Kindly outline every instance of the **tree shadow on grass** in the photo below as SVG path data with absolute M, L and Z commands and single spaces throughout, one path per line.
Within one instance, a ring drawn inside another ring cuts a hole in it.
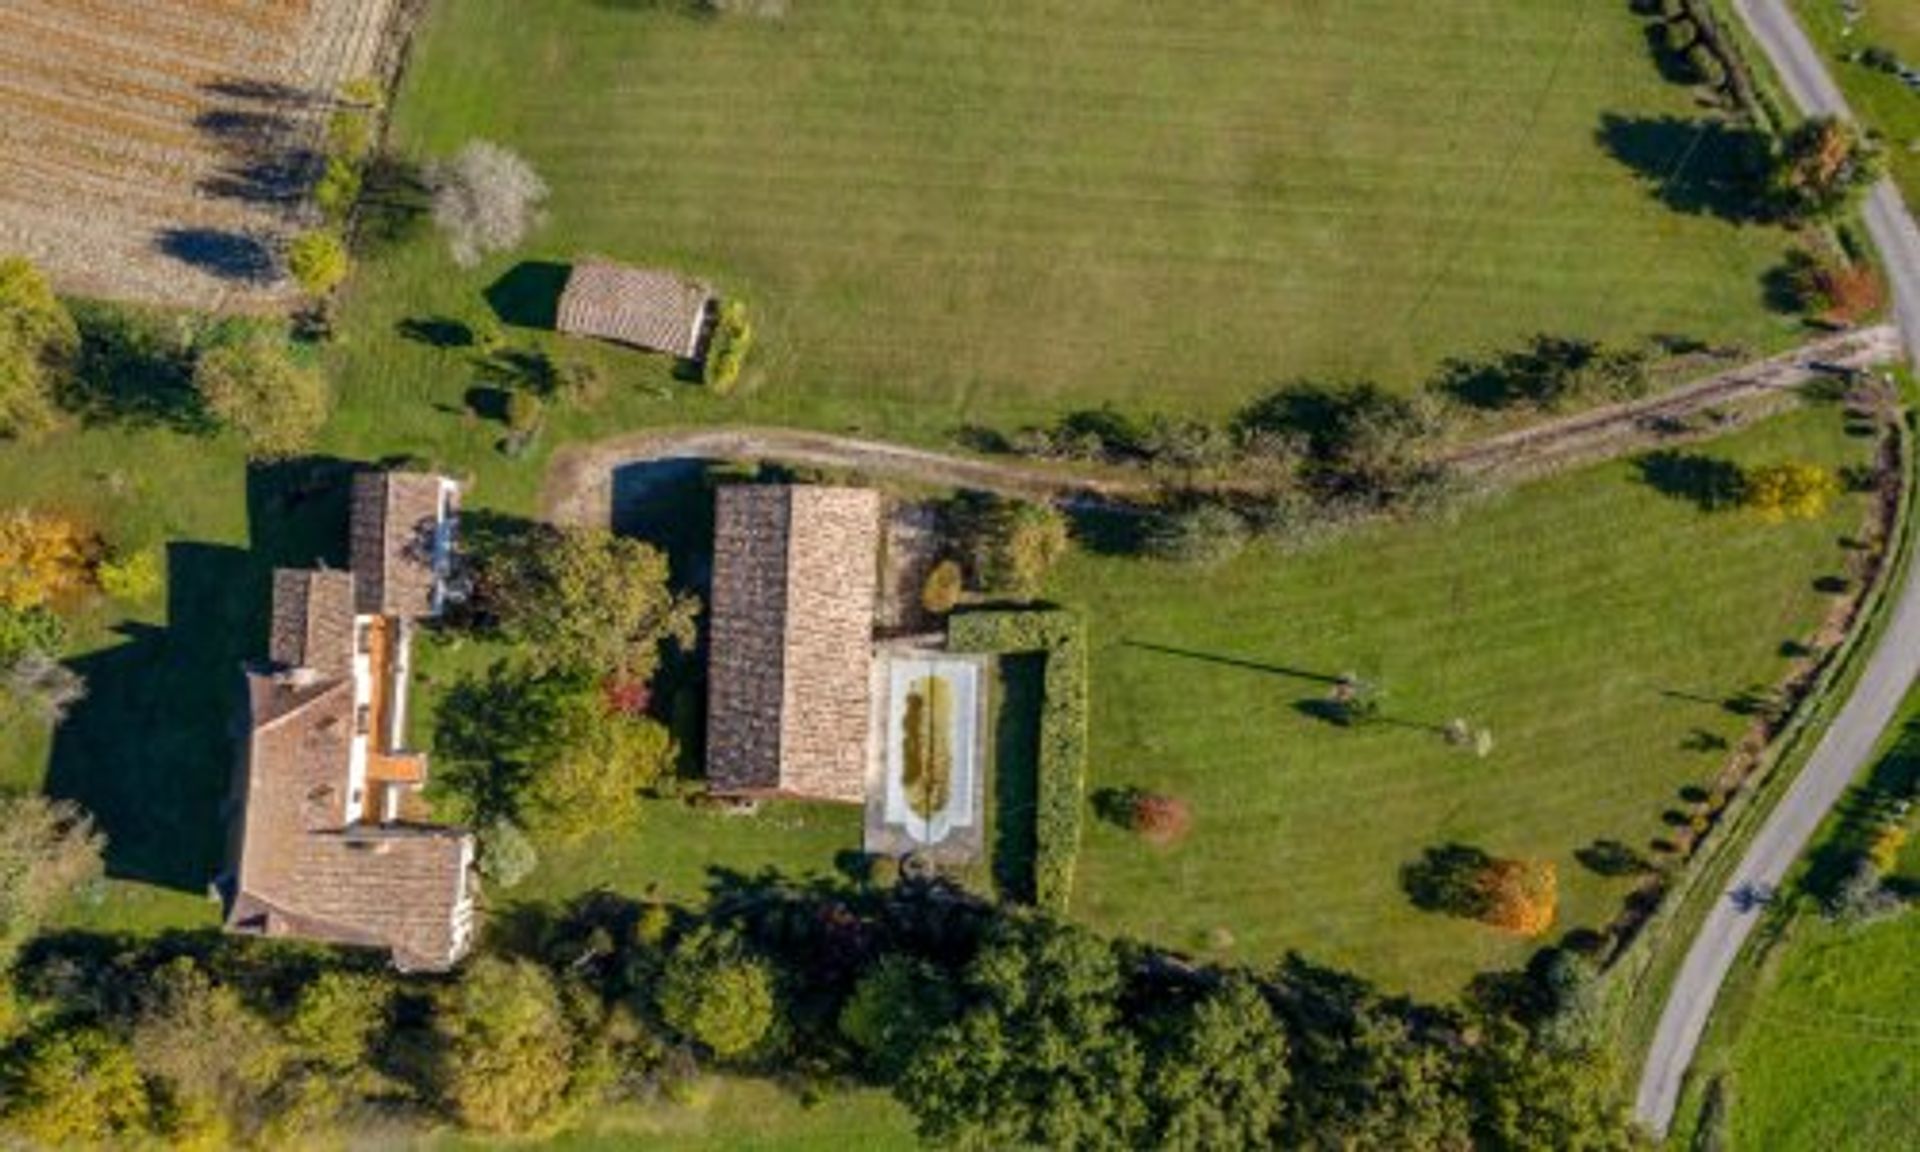
M 241 666 L 264 653 L 272 568 L 344 560 L 347 464 L 319 458 L 253 470 L 247 482 L 252 549 L 202 542 L 174 542 L 167 547 L 167 613 L 164 627 L 132 622 L 119 627 L 120 642 L 70 662 L 88 682 L 88 694 L 56 731 L 45 785 L 50 795 L 76 800 L 92 812 L 108 839 L 106 862 L 109 875 L 189 892 L 204 891 L 221 867 L 226 839 L 225 802 L 244 724 Z
M 1735 506 L 1742 497 L 1745 482 L 1741 468 L 1732 462 L 1689 452 L 1665 450 L 1646 455 L 1636 460 L 1640 481 L 1664 495 L 1689 502 L 1704 511 L 1719 511 Z
M 483 295 L 496 315 L 504 324 L 539 330 L 552 330 L 556 324 L 558 302 L 570 274 L 570 266 L 546 261 L 527 261 L 516 265 L 486 289 Z
M 1738 223 L 1758 223 L 1768 218 L 1762 184 L 1769 152 L 1764 136 L 1753 130 L 1713 119 L 1689 119 L 1675 116 L 1631 117 L 1610 113 L 1603 116 L 1595 139 L 1608 154 L 1635 173 L 1657 199 L 1675 211 L 1692 215 L 1709 215 Z
M 462 321 L 446 316 L 406 317 L 395 324 L 395 331 L 404 339 L 442 350 L 468 348 L 474 343 L 474 335 L 471 328 Z
M 61 388 L 60 405 L 90 425 L 121 423 L 136 428 L 161 427 L 184 433 L 206 433 L 214 427 L 191 384 L 191 351 L 176 331 L 154 315 L 90 301 L 77 301 L 70 307 L 80 333 L 80 345 L 74 368 Z
M 1467 845 L 1451 843 L 1426 849 L 1421 859 L 1405 865 L 1401 872 L 1402 887 L 1414 905 L 1422 910 L 1464 917 L 1474 917 L 1483 909 L 1485 898 L 1477 882 L 1492 860 L 1484 851 Z

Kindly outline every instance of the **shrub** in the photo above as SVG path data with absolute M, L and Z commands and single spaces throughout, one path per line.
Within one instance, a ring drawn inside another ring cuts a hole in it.
M 920 596 L 922 607 L 928 612 L 937 616 L 944 616 L 953 611 L 964 592 L 964 578 L 959 563 L 950 559 L 942 559 L 929 571 L 923 583 Z
M 507 818 L 498 818 L 480 834 L 479 871 L 488 882 L 502 889 L 510 889 L 516 886 L 536 869 L 539 861 L 538 852 L 519 826 Z
M 19 612 L 46 606 L 81 589 L 87 583 L 94 561 L 95 542 L 74 523 L 62 517 L 20 509 L 0 515 L 0 610 Z
M 1783 139 L 1770 176 L 1769 187 L 1773 201 L 1779 211 L 1792 220 L 1830 219 L 1840 215 L 1884 172 L 1884 156 L 1852 123 L 1830 117 L 1816 117 L 1799 124 Z
M 729 300 L 722 305 L 707 347 L 702 368 L 703 384 L 717 395 L 727 395 L 734 389 L 752 345 L 754 334 L 743 301 Z
M 1767 521 L 1776 523 L 1791 519 L 1815 519 L 1824 513 L 1829 503 L 1840 491 L 1840 480 L 1831 470 L 1810 463 L 1790 462 L 1749 469 L 1744 473 L 1742 485 L 1742 503 Z
M 43 606 L 20 609 L 0 606 L 0 665 L 10 665 L 23 656 L 34 653 L 51 654 L 59 652 L 66 640 L 65 624 L 55 613 Z
M 327 158 L 321 176 L 314 186 L 313 195 L 315 203 L 327 220 L 335 226 L 344 225 L 349 219 L 362 191 L 363 178 L 357 163 L 340 156 Z
M 953 651 L 1001 654 L 1044 652 L 1043 697 L 1038 740 L 1035 829 L 1034 898 L 1039 906 L 1055 914 L 1065 914 L 1071 901 L 1074 869 L 1082 833 L 1088 714 L 1087 659 L 1084 625 L 1077 615 L 1060 610 L 964 612 L 949 619 L 948 642 Z
M 948 976 L 927 962 L 897 954 L 888 954 L 862 977 L 837 1018 L 838 1032 L 856 1046 L 883 1080 L 891 1080 L 906 1070 L 926 1042 L 959 1008 Z
M 543 421 L 544 405 L 540 397 L 532 392 L 522 389 L 509 391 L 505 408 L 505 419 L 508 429 L 514 433 L 525 434 L 536 430 Z
M 1686 52 L 1685 58 L 1689 68 L 1704 85 L 1717 90 L 1725 86 L 1728 79 L 1727 69 L 1720 59 L 1706 43 L 1695 43 Z
M 1202 567 L 1218 566 L 1237 557 L 1246 547 L 1249 526 L 1237 513 L 1219 504 L 1200 503 L 1188 507 L 1155 514 L 1148 523 L 1142 541 L 1143 550 L 1152 557 L 1171 562 Z
M 427 172 L 427 181 L 432 191 L 433 219 L 447 237 L 453 259 L 461 267 L 475 266 L 485 255 L 516 247 L 536 224 L 549 189 L 527 162 L 510 150 L 482 139 L 468 143 L 452 159 L 434 164 Z
M 1053 506 L 971 493 L 948 505 L 948 521 L 957 547 L 974 582 L 986 592 L 1030 600 L 1039 594 L 1049 571 L 1064 553 L 1069 540 L 1065 520 Z
M 251 457 L 270 461 L 293 456 L 310 447 L 326 419 L 330 398 L 325 380 L 314 368 L 294 363 L 283 340 L 261 332 L 211 349 L 200 355 L 193 372 L 193 384 L 210 414 L 245 439 Z
M 156 549 L 137 549 L 125 552 L 115 551 L 100 561 L 95 568 L 95 578 L 102 591 L 113 599 L 129 603 L 143 603 L 153 598 L 162 589 L 163 575 L 160 555 Z
M 1168 795 L 1139 790 L 1130 799 L 1128 817 L 1130 829 L 1142 838 L 1159 845 L 1168 846 L 1183 840 L 1191 829 L 1192 818 L 1190 809 L 1184 800 Z
M 1682 18 L 1669 20 L 1664 26 L 1661 33 L 1663 41 L 1668 51 L 1676 55 L 1684 54 L 1691 48 L 1697 46 L 1698 31 L 1690 20 Z
M 47 653 L 35 651 L 21 656 L 0 668 L 0 703 L 35 716 L 45 723 L 57 725 L 65 719 L 72 706 L 84 699 L 87 691 L 85 679 Z
M 69 368 L 80 346 L 78 331 L 70 313 L 54 294 L 49 282 L 32 263 L 21 257 L 0 257 L 0 437 L 25 438 L 45 431 L 54 424 L 53 390 L 57 378 Z
M 146 1128 L 149 1109 L 148 1091 L 128 1046 L 101 1029 L 83 1027 L 46 1033 L 32 1039 L 15 1058 L 12 1089 L 5 1104 L 8 1127 L 31 1144 L 42 1147 L 105 1146 L 130 1139 Z
M 308 295 L 319 297 L 331 293 L 348 275 L 350 263 L 346 247 L 337 234 L 327 229 L 305 232 L 294 240 L 288 249 L 288 267 L 295 280 Z
M 1905 825 L 1898 822 L 1889 822 L 1877 829 L 1867 848 L 1867 857 L 1882 874 L 1892 873 L 1897 865 L 1901 852 L 1910 837 Z
M 774 996 L 772 972 L 765 962 L 748 954 L 737 936 L 701 926 L 675 946 L 655 994 L 662 1018 L 676 1031 L 723 1059 L 745 1055 L 765 1038 L 773 1026 Z

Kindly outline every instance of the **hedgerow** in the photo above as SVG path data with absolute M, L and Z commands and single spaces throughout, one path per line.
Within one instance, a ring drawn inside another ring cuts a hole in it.
M 1069 905 L 1083 819 L 1089 702 L 1085 628 L 1079 615 L 1059 609 L 965 612 L 948 620 L 948 644 L 954 651 L 991 654 L 1044 653 L 1043 700 L 1038 737 L 1034 894 L 1037 905 L 1054 913 L 1064 913 Z

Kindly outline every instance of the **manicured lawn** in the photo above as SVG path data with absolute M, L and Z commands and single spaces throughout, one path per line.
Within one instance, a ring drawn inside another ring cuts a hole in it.
M 1885 137 L 1892 170 L 1910 204 L 1920 200 L 1920 92 L 1905 85 L 1898 77 L 1845 59 L 1858 51 L 1877 46 L 1896 53 L 1910 68 L 1920 69 L 1920 6 L 1898 3 L 1871 3 L 1862 5 L 1862 17 L 1850 35 L 1845 34 L 1844 10 L 1839 0 L 1794 0 L 1793 6 L 1815 41 L 1831 56 L 1834 72 L 1855 114 Z
M 345 443 L 463 452 L 491 432 L 462 424 L 465 358 L 398 334 L 403 320 L 474 314 L 481 289 L 526 262 L 509 287 L 516 316 L 562 263 L 591 252 L 698 273 L 753 303 L 761 338 L 742 400 L 716 407 L 682 387 L 639 408 L 649 420 L 751 417 L 935 438 L 970 420 L 1003 426 L 1091 403 L 1217 412 L 1295 376 L 1421 381 L 1443 360 L 1550 330 L 1620 338 L 1664 332 L 1769 345 L 1792 330 L 1763 309 L 1761 279 L 1785 246 L 1778 233 L 1670 211 L 1596 137 L 1606 113 L 1627 119 L 1626 146 L 1653 172 L 1714 163 L 1672 118 L 1692 115 L 1687 92 L 1658 78 L 1632 14 L 1587 0 L 1462 0 L 1426 5 L 1360 0 L 1329 6 L 1241 0 L 1171 7 L 1134 0 L 808 0 L 782 21 L 690 19 L 679 4 L 451 0 L 432 8 L 392 125 L 395 145 L 420 157 L 446 154 L 478 135 L 525 153 L 554 188 L 549 222 L 522 251 L 462 274 L 433 243 L 402 247 L 351 288 L 337 366 L 356 399 L 338 425 Z M 667 385 L 664 364 L 602 355 L 627 388 Z
M 1684 788 L 1708 781 L 1750 722 L 1725 703 L 1750 688 L 1776 683 L 1789 664 L 1782 647 L 1812 634 L 1829 601 L 1813 584 L 1844 564 L 1839 538 L 1860 524 L 1860 498 L 1848 498 L 1821 520 L 1773 526 L 1739 512 L 1708 512 L 1647 485 L 1634 463 L 1620 462 L 1526 487 L 1448 524 L 1382 531 L 1303 557 L 1252 554 L 1212 574 L 1076 554 L 1058 591 L 1090 614 L 1093 648 L 1091 787 L 1141 786 L 1186 798 L 1195 826 L 1185 845 L 1158 851 L 1106 823 L 1093 823 L 1081 860 L 1075 912 L 1102 927 L 1201 952 L 1265 963 L 1289 948 L 1427 996 L 1454 994 L 1475 971 L 1521 963 L 1536 944 L 1413 907 L 1400 885 L 1400 869 L 1428 848 L 1459 843 L 1500 855 L 1544 857 L 1558 866 L 1562 928 L 1599 927 L 1616 912 L 1625 882 L 1599 877 L 1575 861 L 1575 851 L 1603 838 L 1646 852 Z M 1867 442 L 1846 437 L 1835 409 L 1805 409 L 1701 450 L 1748 463 L 1801 457 L 1837 463 L 1860 461 Z M 1339 729 L 1312 714 L 1336 676 L 1355 671 L 1384 686 L 1383 720 L 1359 730 Z M 1457 716 L 1492 729 L 1496 749 L 1484 760 L 1448 744 L 1436 729 Z

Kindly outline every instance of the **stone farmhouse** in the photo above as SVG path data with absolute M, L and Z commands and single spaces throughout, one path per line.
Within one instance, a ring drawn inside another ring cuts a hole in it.
M 445 970 L 464 956 L 474 938 L 475 844 L 469 831 L 428 823 L 419 794 L 426 781 L 426 757 L 405 747 L 411 641 L 418 622 L 439 615 L 446 602 L 459 488 L 450 478 L 419 473 L 367 472 L 354 477 L 351 502 L 350 570 L 278 570 L 273 575 L 268 661 L 246 670 L 248 723 L 235 783 L 228 872 L 220 883 L 228 931 L 381 948 L 400 970 Z

